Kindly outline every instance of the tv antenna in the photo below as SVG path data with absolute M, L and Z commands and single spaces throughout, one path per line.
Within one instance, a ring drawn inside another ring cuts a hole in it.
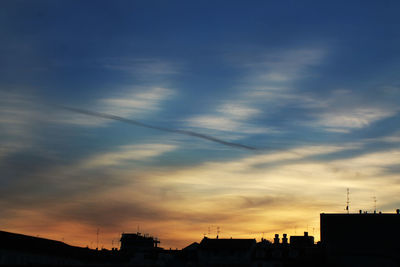
M 376 213 L 377 207 L 376 202 L 377 204 L 377 200 L 375 195 L 373 196 L 374 206 L 374 213 Z
M 99 245 L 98 247 L 99 241 L 99 228 L 97 228 L 96 235 L 97 239 L 97 243 L 96 250 L 98 250 Z
M 220 227 L 218 225 L 217 227 L 217 239 L 218 239 L 220 231 Z
M 349 190 L 349 188 L 347 188 L 347 194 L 346 209 L 348 215 L 349 213 L 349 202 L 350 204 L 349 197 L 349 193 L 350 195 Z

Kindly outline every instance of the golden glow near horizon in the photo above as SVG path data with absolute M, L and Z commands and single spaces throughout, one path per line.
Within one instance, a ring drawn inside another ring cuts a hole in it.
M 11 219 L 1 218 L 6 230 L 62 240 L 70 244 L 95 247 L 96 229 L 100 229 L 100 241 L 102 247 L 109 248 L 113 242 L 117 247 L 117 240 L 121 232 L 136 232 L 138 226 L 141 232 L 160 237 L 162 247 L 181 248 L 195 241 L 199 241 L 211 229 L 210 237 L 216 236 L 216 226 L 221 228 L 220 237 L 251 238 L 272 238 L 274 234 L 302 235 L 306 230 L 319 241 L 319 213 L 324 212 L 344 212 L 346 197 L 346 188 L 350 187 L 351 211 L 355 212 L 359 209 L 372 210 L 374 205 L 372 197 L 376 194 L 378 201 L 378 207 L 385 207 L 399 200 L 398 192 L 400 185 L 394 182 L 399 176 L 385 173 L 385 167 L 400 161 L 400 150 L 390 150 L 341 159 L 318 161 L 315 157 L 356 148 L 359 144 L 344 146 L 305 146 L 285 151 L 250 154 L 239 159 L 208 162 L 183 168 L 153 167 L 149 170 L 135 166 L 126 167 L 130 156 L 136 159 L 140 154 L 143 158 L 155 156 L 173 149 L 173 146 L 151 144 L 138 146 L 128 146 L 121 148 L 124 152 L 117 155 L 113 152 L 98 155 L 93 159 L 85 159 L 75 167 L 69 166 L 63 171 L 58 169 L 56 173 L 64 173 L 65 177 L 59 176 L 60 181 L 72 176 L 77 172 L 99 166 L 100 160 L 115 182 L 109 189 L 104 188 L 96 194 L 72 196 L 56 206 L 15 211 Z M 111 169 L 112 165 L 120 168 Z M 29 218 L 29 222 L 23 218 Z

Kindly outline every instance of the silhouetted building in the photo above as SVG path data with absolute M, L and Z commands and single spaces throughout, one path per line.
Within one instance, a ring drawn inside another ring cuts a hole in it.
M 198 253 L 200 266 L 251 266 L 253 258 L 253 253 L 256 247 L 256 239 L 211 239 L 206 237 L 200 242 Z
M 291 236 L 290 239 L 290 243 L 291 247 L 299 248 L 312 247 L 314 244 L 314 237 L 308 235 L 308 232 L 304 232 L 304 236 Z
M 185 262 L 187 266 L 196 266 L 198 261 L 198 251 L 200 244 L 196 242 L 194 242 L 181 250 L 181 257 L 184 262 Z
M 358 214 L 320 214 L 320 221 L 321 243 L 326 252 L 327 261 L 333 265 L 338 266 L 398 266 L 400 263 L 400 216 L 397 211 L 395 214 L 369 213 L 362 213 L 361 210 Z
M 123 233 L 120 240 L 121 242 L 121 246 L 120 250 L 124 252 L 125 251 L 137 251 L 150 250 L 154 248 L 157 248 L 157 246 L 160 242 L 158 239 L 151 236 L 146 235 L 142 235 L 142 234 L 138 232 L 139 233 Z
M 138 232 L 136 233 L 123 233 L 120 240 L 121 242 L 120 253 L 129 259 L 129 265 L 136 266 L 156 266 L 158 261 L 160 260 L 160 254 L 163 250 L 157 247 L 160 242 L 158 239 L 147 235 L 143 235 Z M 169 258 L 170 258 L 170 255 L 163 255 Z

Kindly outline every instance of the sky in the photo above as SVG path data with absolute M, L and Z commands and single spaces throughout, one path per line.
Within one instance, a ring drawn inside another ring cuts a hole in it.
M 96 233 L 99 228 L 99 247 L 117 247 L 121 232 L 141 232 L 157 236 L 164 248 L 181 248 L 206 236 L 212 237 L 272 239 L 274 234 L 302 235 L 305 230 L 319 239 L 319 213 L 346 212 L 346 189 L 350 190 L 350 212 L 369 211 L 394 212 L 400 205 L 400 22 L 398 1 L 82 1 L 5 1 L 0 2 L 0 176 L 0 230 L 49 238 L 80 246 L 96 247 Z

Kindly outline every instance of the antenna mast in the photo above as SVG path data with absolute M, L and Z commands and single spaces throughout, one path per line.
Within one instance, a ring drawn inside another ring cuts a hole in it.
M 349 188 L 347 188 L 347 194 L 346 209 L 348 215 L 349 213 L 349 202 L 350 204 L 349 197 Z
M 98 247 L 99 241 L 99 229 L 98 227 L 96 232 L 97 240 L 97 245 L 96 250 L 98 250 L 99 245 Z
M 376 213 L 377 207 L 376 203 L 377 201 L 375 194 L 373 197 L 374 203 L 374 213 Z

